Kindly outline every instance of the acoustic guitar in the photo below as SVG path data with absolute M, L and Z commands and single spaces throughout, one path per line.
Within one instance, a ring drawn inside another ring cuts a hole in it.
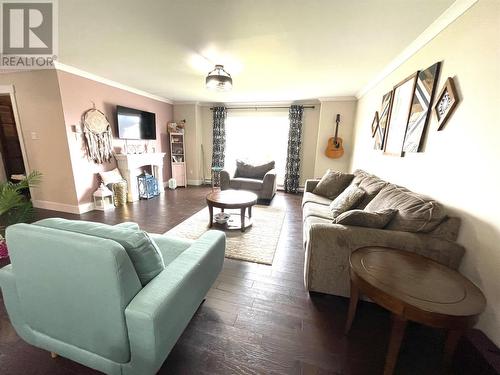
M 338 128 L 340 121 L 340 114 L 336 114 L 336 121 L 335 136 L 330 138 L 329 138 L 327 146 L 325 151 L 325 155 L 330 158 L 336 159 L 342 157 L 344 153 L 343 145 L 343 141 L 342 138 L 338 137 Z

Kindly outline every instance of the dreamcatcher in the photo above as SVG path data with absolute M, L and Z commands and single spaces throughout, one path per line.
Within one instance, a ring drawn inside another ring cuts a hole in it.
M 96 164 L 101 164 L 105 162 L 110 162 L 112 157 L 112 136 L 110 124 L 103 113 L 94 108 L 88 110 L 82 115 L 82 120 L 84 127 L 84 132 L 86 143 L 86 147 L 89 158 L 93 160 Z

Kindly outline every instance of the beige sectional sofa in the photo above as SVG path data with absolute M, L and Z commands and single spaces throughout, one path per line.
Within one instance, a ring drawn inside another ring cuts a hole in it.
M 367 192 L 365 198 L 354 208 L 363 209 L 376 197 L 371 206 L 376 203 L 377 208 L 397 208 L 397 213 L 385 228 L 381 229 L 334 224 L 329 206 L 332 200 L 312 193 L 319 180 L 307 180 L 302 205 L 305 255 L 304 278 L 307 290 L 348 297 L 350 289 L 349 268 L 349 255 L 356 249 L 367 246 L 380 246 L 396 248 L 420 254 L 455 269 L 459 266 L 465 251 L 463 247 L 455 242 L 457 238 L 461 219 L 454 217 L 448 217 L 444 208 L 440 203 L 383 180 L 362 170 L 356 170 L 352 182 Z

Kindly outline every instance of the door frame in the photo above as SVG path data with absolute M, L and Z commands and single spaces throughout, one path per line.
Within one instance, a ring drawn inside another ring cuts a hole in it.
M 12 108 L 13 113 L 19 140 L 23 161 L 25 167 L 26 175 L 28 175 L 31 171 L 28 159 L 25 145 L 24 138 L 19 117 L 14 85 L 0 85 L 0 95 L 8 94 L 10 97 Z M 8 179 L 11 176 L 7 176 Z

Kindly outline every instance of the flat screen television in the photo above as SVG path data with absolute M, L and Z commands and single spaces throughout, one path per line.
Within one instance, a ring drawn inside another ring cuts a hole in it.
M 121 106 L 117 106 L 117 117 L 118 137 L 121 139 L 131 139 L 138 140 L 136 139 L 152 140 L 156 139 L 156 117 L 154 113 L 134 109 Z

